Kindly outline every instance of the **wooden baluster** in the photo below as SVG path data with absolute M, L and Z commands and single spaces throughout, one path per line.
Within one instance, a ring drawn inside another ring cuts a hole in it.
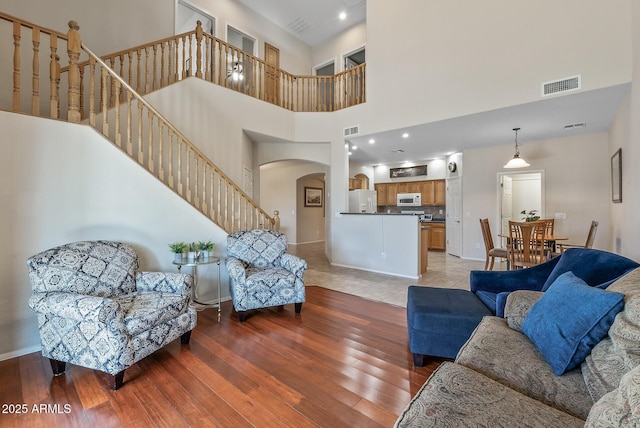
M 137 159 L 140 165 L 144 165 L 144 161 L 143 144 L 144 146 L 143 137 L 143 104 L 137 99 L 138 115 L 138 121 L 137 150 L 138 154 L 137 155 Z
M 12 106 L 14 112 L 20 111 L 20 53 L 21 31 L 21 26 L 19 22 L 14 22 L 13 25 L 14 52 L 13 55 L 13 99 Z
M 79 86 L 80 90 L 79 103 L 79 107 L 80 111 L 81 119 L 84 119 L 86 117 L 84 107 L 84 83 L 85 65 L 81 65 L 83 66 L 79 66 Z
M 142 76 L 141 69 L 141 62 L 142 50 L 138 49 L 136 53 L 137 53 L 136 75 L 136 92 L 140 93 L 141 91 L 141 74 Z
M 116 101 L 115 100 L 115 79 L 113 79 L 110 75 L 109 77 L 110 82 L 109 95 L 109 106 L 110 108 L 114 106 L 115 106 Z M 109 58 L 109 64 L 112 69 L 115 69 L 114 64 L 115 58 L 111 57 L 113 58 Z
M 133 152 L 132 135 L 133 131 L 132 128 L 133 124 L 133 120 L 132 103 L 133 95 L 131 91 L 127 90 L 127 147 L 127 154 L 131 157 L 133 156 Z
M 50 114 L 51 118 L 56 119 L 59 117 L 59 91 L 60 71 L 59 58 L 57 54 L 57 35 L 51 35 L 50 38 Z
M 147 163 L 149 172 L 154 173 L 155 167 L 153 154 L 154 156 L 153 144 L 154 146 L 153 132 L 154 114 L 150 109 L 148 112 L 148 117 L 149 121 L 148 126 L 148 159 Z
M 174 132 L 170 127 L 168 130 L 168 162 L 169 174 L 168 178 L 169 186 L 173 191 L 174 187 L 174 183 L 173 164 L 173 153 L 174 149 L 173 146 L 173 142 Z
M 95 68 L 96 62 L 94 58 L 90 56 L 89 61 L 90 84 L 89 93 L 89 121 L 91 126 L 95 127 L 96 123 L 95 102 L 96 102 L 95 98 Z
M 154 90 L 158 89 L 157 76 L 157 46 L 155 43 L 153 46 L 153 64 L 152 89 Z
M 132 53 L 131 51 L 127 53 L 128 61 L 128 78 L 127 82 L 130 87 L 133 87 L 133 51 Z
M 206 189 L 208 181 L 207 178 L 208 177 L 207 173 L 207 169 L 209 167 L 207 162 L 203 159 L 203 171 L 202 178 L 203 182 L 202 187 L 202 193 L 201 197 L 202 205 L 202 212 L 206 214 L 204 215 L 209 215 L 207 207 L 208 207 L 206 196 L 206 193 L 207 189 Z
M 122 148 L 121 133 L 121 113 L 120 109 L 122 104 L 118 101 L 115 105 L 115 143 L 118 147 Z M 119 80 L 115 80 L 115 88 L 117 99 L 121 96 L 121 91 L 122 87 Z
M 182 64 L 181 69 L 182 67 L 181 74 L 181 79 L 185 79 L 187 77 L 186 62 L 186 36 L 182 36 Z
M 196 29 L 196 71 L 195 76 L 202 79 L 202 74 L 201 70 L 202 64 L 202 45 L 203 31 L 200 19 L 199 21 L 198 19 Z
M 150 88 L 149 81 L 150 83 L 149 72 L 149 49 L 150 48 L 146 47 L 144 48 L 145 54 L 145 78 L 144 82 L 145 94 L 149 93 L 150 92 Z
M 280 231 L 280 221 L 279 212 L 278 210 L 274 210 L 273 222 L 274 230 L 279 231 Z
M 124 68 L 124 58 L 126 57 L 122 53 L 119 57 L 119 61 L 120 69 L 119 74 L 123 80 L 125 79 Z M 120 97 L 118 100 L 119 104 L 120 103 L 124 102 L 124 92 L 120 90 Z
M 160 70 L 160 86 L 161 88 L 168 84 L 168 80 L 165 84 L 165 43 L 164 41 L 161 45 L 161 55 L 160 59 L 161 63 Z
M 165 180 L 164 159 L 163 152 L 163 148 L 164 126 L 164 122 L 159 122 L 159 137 L 158 160 L 158 177 L 164 184 Z
M 220 43 L 217 39 L 216 42 L 218 49 L 218 67 L 217 71 L 218 79 L 218 85 L 222 85 L 223 74 L 225 77 L 226 75 L 226 68 L 223 68 L 223 48 L 222 43 Z
M 80 55 L 81 47 L 81 40 L 79 32 L 79 26 L 77 22 L 73 21 L 68 22 L 69 30 L 67 36 L 67 48 L 69 59 L 68 84 L 68 121 L 72 123 L 80 123 L 81 119 L 80 108 L 80 97 L 78 60 Z
M 199 174 L 200 160 L 200 156 L 198 156 L 194 151 L 194 167 L 195 171 L 194 186 L 194 193 L 195 197 L 194 204 L 196 208 L 200 208 L 199 193 Z
M 186 151 L 186 177 L 187 201 L 191 203 L 192 201 L 191 177 L 191 154 L 192 150 L 190 146 L 186 144 L 185 143 Z
M 212 71 L 213 59 L 211 55 L 211 40 L 209 36 L 205 36 L 205 43 L 204 52 L 205 56 L 204 61 L 206 73 L 205 74 L 205 80 L 212 82 Z
M 107 70 L 103 67 L 101 67 L 101 88 L 102 96 L 101 94 L 102 107 L 101 111 L 102 117 L 102 134 L 108 137 L 109 132 L 108 123 L 108 108 L 107 85 Z
M 180 39 L 176 39 L 175 46 L 174 45 L 175 61 L 175 69 L 174 82 L 178 82 L 180 80 L 179 59 L 179 48 L 178 44 Z
M 221 206 L 222 200 L 221 202 L 222 196 L 222 179 L 220 174 L 218 172 L 218 183 L 217 204 L 217 223 L 222 226 L 222 217 Z
M 210 180 L 209 201 L 209 217 L 213 220 L 215 221 L 214 197 L 215 193 L 215 170 L 212 165 L 211 167 L 210 165 L 209 182 Z
M 181 145 L 182 141 L 181 137 L 177 136 L 178 141 L 178 145 L 177 147 L 178 149 L 177 154 L 178 158 L 177 163 L 178 185 L 178 193 L 181 197 L 183 195 L 182 170 L 182 152 Z
M 33 69 L 32 84 L 32 114 L 36 116 L 40 115 L 39 85 L 39 57 L 40 35 L 40 29 L 34 26 L 32 33 L 33 54 L 32 71 Z

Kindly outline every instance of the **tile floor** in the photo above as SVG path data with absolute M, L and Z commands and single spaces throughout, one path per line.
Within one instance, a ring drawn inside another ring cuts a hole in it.
M 465 260 L 440 252 L 433 251 L 429 252 L 429 256 L 427 273 L 418 280 L 387 275 L 349 268 L 331 266 L 324 253 L 324 242 L 290 245 L 288 251 L 306 260 L 309 266 L 305 274 L 305 284 L 310 285 L 316 285 L 377 301 L 381 301 L 399 306 L 406 307 L 408 285 L 420 285 L 438 287 L 469 289 L 469 271 L 474 270 L 482 270 L 485 262 Z M 501 262 L 497 258 L 493 270 L 506 270 L 506 262 Z

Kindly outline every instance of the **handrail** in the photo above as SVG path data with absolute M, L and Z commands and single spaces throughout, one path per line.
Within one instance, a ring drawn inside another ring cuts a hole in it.
M 272 218 L 262 209 L 183 134 L 100 58 L 82 43 L 81 48 L 89 57 L 89 80 L 93 79 L 96 65 L 101 67 L 101 85 L 103 96 L 106 95 L 107 77 L 111 78 L 111 84 L 115 85 L 118 99 L 120 91 L 126 92 L 128 110 L 126 119 L 127 129 L 125 148 L 123 148 L 120 124 L 120 110 L 123 106 L 117 103 L 113 112 L 115 123 L 109 123 L 110 113 L 106 100 L 102 98 L 102 133 L 108 137 L 114 133 L 113 141 L 135 159 L 151 173 L 229 233 L 236 230 L 258 227 L 274 228 L 279 227 L 277 218 Z M 134 99 L 137 104 L 138 118 L 138 139 L 133 141 L 132 134 L 134 118 L 131 106 Z M 91 114 L 88 122 L 97 129 L 97 114 Z M 93 107 L 94 101 L 92 92 L 89 110 L 94 111 Z M 162 139 L 165 133 L 169 138 L 167 142 Z M 170 171 L 168 176 L 164 174 L 165 167 Z M 177 183 L 174 179 L 173 173 L 177 174 Z M 154 134 L 153 122 L 158 133 Z M 147 113 L 146 117 L 142 114 L 144 109 Z M 95 87 L 90 81 L 89 86 Z

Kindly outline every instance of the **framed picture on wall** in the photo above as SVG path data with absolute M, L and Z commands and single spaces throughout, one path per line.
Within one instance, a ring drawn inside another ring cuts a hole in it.
M 612 203 L 622 203 L 622 168 L 621 149 L 620 147 L 611 158 L 611 172 L 612 194 Z
M 308 187 L 304 187 L 305 194 L 304 195 L 305 199 L 304 200 L 304 207 L 323 207 L 323 188 Z

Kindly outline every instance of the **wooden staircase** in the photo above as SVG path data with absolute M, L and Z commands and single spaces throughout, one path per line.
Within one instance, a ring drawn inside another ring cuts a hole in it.
M 13 66 L 13 70 L 0 69 L 0 79 L 10 75 L 12 83 L 11 100 L 0 98 L 0 106 L 9 103 L 11 111 L 64 120 L 74 123 L 86 123 L 97 130 L 149 172 L 227 232 L 253 228 L 279 229 L 278 210 L 272 217 L 261 208 L 174 126 L 146 101 L 138 90 L 147 93 L 187 77 L 191 69 L 186 66 L 195 58 L 196 68 L 201 68 L 200 54 L 192 55 L 194 42 L 203 37 L 201 29 L 106 57 L 106 63 L 81 42 L 78 23 L 70 21 L 67 35 L 0 13 L 0 21 L 9 21 L 13 29 L 13 60 L 2 62 Z M 46 63 L 48 57 L 49 68 L 48 84 L 42 85 L 40 81 L 41 63 Z M 25 75 L 30 75 L 31 91 L 22 91 L 21 86 Z M 31 71 L 21 68 L 23 57 L 31 58 Z M 48 39 L 48 52 L 40 47 L 42 38 Z M 163 55 L 151 57 L 151 52 L 157 51 L 159 45 Z M 67 51 L 66 61 L 62 62 L 59 53 Z M 160 70 L 155 66 L 161 64 Z

